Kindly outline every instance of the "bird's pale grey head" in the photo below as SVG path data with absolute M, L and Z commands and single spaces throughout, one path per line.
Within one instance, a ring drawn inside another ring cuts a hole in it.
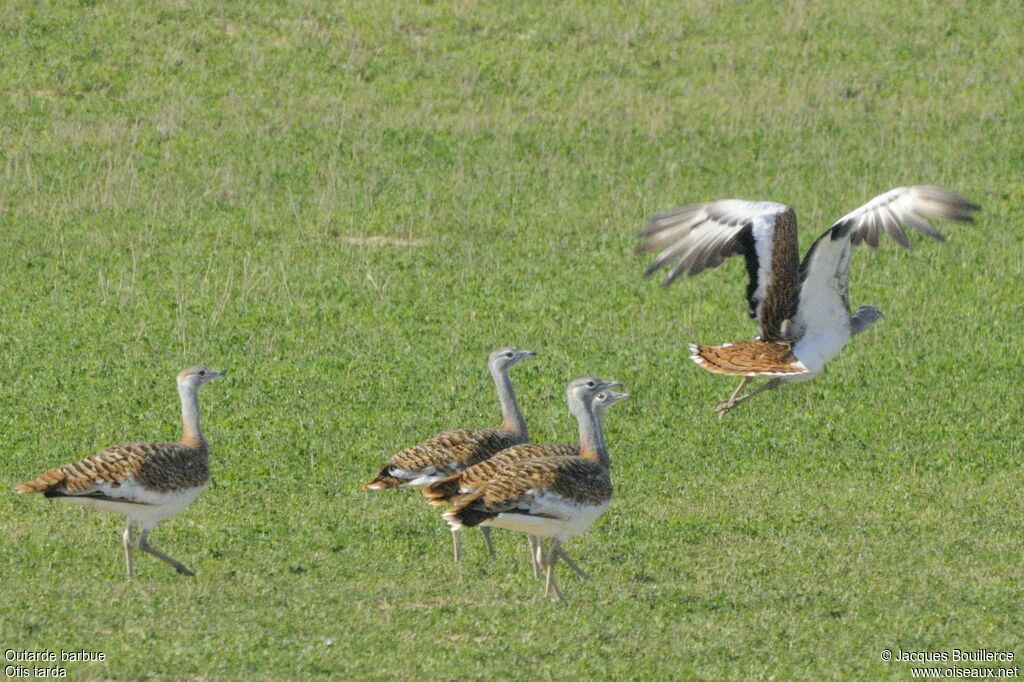
M 535 352 L 527 350 L 520 350 L 510 347 L 505 347 L 494 350 L 490 355 L 488 363 L 492 371 L 503 371 L 508 369 L 525 359 L 534 356 Z
M 592 406 L 595 399 L 602 391 L 622 386 L 619 382 L 608 381 L 595 377 L 590 376 L 576 379 L 570 382 L 567 388 L 567 400 L 570 411 L 574 415 L 579 414 L 581 410 L 587 410 Z
M 227 372 L 214 370 L 198 365 L 183 369 L 177 376 L 177 382 L 179 386 L 185 385 L 196 389 L 214 379 L 224 376 Z
M 593 407 L 596 413 L 601 414 L 608 408 L 617 403 L 630 397 L 630 394 L 608 390 L 603 390 L 594 398 Z

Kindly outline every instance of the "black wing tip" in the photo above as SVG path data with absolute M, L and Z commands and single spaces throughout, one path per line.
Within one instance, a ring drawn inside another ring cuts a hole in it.
M 75 494 L 53 489 L 44 490 L 44 497 L 49 498 L 81 498 L 107 501 L 122 504 L 140 506 L 152 506 L 151 503 L 144 502 L 122 498 L 112 497 L 97 491 L 91 493 Z
M 853 221 L 848 219 L 847 220 L 843 220 L 835 224 L 831 229 L 831 240 L 836 241 L 844 238 L 852 228 Z

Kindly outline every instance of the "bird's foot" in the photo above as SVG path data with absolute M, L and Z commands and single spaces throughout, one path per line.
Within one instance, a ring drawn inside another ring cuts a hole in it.
M 720 419 L 724 417 L 726 413 L 735 407 L 739 403 L 733 400 L 728 400 L 721 403 L 714 409 Z

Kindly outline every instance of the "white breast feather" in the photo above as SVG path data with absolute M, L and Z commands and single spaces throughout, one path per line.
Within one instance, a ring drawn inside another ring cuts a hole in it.
M 83 496 L 69 495 L 52 498 L 63 503 L 78 504 L 99 510 L 124 514 L 134 520 L 140 522 L 149 527 L 182 511 L 190 505 L 204 489 L 206 484 L 165 493 L 146 489 L 130 478 L 124 481 L 117 487 L 103 481 L 95 490 L 111 498 L 126 500 L 120 502 Z
M 546 489 L 528 491 L 529 502 L 523 505 L 528 513 L 505 512 L 485 521 L 481 525 L 493 526 L 545 537 L 555 537 L 562 541 L 588 529 L 609 505 L 610 499 L 598 504 L 585 503 L 562 496 Z

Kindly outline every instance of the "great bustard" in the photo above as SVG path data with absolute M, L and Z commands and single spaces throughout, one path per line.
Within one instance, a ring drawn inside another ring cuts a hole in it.
M 420 487 L 445 478 L 492 456 L 505 448 L 528 442 L 529 438 L 526 424 L 517 404 L 508 371 L 523 360 L 536 354 L 532 351 L 520 350 L 512 348 L 501 348 L 490 353 L 488 367 L 496 388 L 503 418 L 498 428 L 450 430 L 440 433 L 416 445 L 394 454 L 380 470 L 375 479 L 363 486 L 363 490 L 378 490 L 405 486 Z M 461 559 L 460 537 L 456 532 L 453 537 L 456 562 Z M 484 529 L 484 538 L 489 552 L 493 555 L 494 551 L 489 530 Z
M 564 444 L 552 443 L 520 445 L 505 449 L 494 456 L 447 478 L 426 486 L 423 490 L 431 505 L 446 505 L 455 503 L 462 496 L 474 493 L 510 464 L 540 457 L 561 457 L 580 456 L 582 447 L 592 447 L 602 456 L 607 457 L 607 450 L 604 439 L 603 416 L 607 408 L 629 397 L 629 394 L 616 392 L 609 389 L 612 384 L 590 377 L 575 380 L 568 385 L 566 394 L 569 411 L 579 419 L 580 444 Z M 539 554 L 540 538 L 530 535 L 529 540 L 535 577 L 539 577 L 542 566 Z M 560 548 L 559 555 L 582 580 L 590 577 Z M 586 422 L 590 418 L 591 411 L 597 428 L 592 430 Z M 585 440 L 592 431 L 599 442 L 589 443 Z
M 506 528 L 542 538 L 551 538 L 547 552 L 539 542 L 537 552 L 546 574 L 545 595 L 553 588 L 559 600 L 567 602 L 554 577 L 554 567 L 560 555 L 561 545 L 571 537 L 589 528 L 610 503 L 612 492 L 609 455 L 591 405 L 581 401 L 574 401 L 574 406 L 581 406 L 576 415 L 580 423 L 581 446 L 579 456 L 560 456 L 538 457 L 508 464 L 474 492 L 459 498 L 443 516 L 453 530 L 474 526 Z M 618 386 L 618 382 L 607 382 L 588 377 L 580 381 L 600 386 L 600 390 Z M 579 388 L 570 383 L 570 392 Z
M 815 241 L 801 263 L 798 255 L 796 218 L 793 209 L 780 203 L 726 200 L 692 204 L 652 217 L 642 233 L 644 251 L 663 249 L 647 269 L 646 276 L 664 266 L 670 268 L 662 284 L 666 286 L 683 274 L 692 276 L 724 262 L 731 255 L 744 255 L 749 279 L 747 294 L 750 316 L 759 319 L 758 339 L 714 346 L 690 345 L 691 360 L 710 372 L 744 377 L 732 396 L 715 409 L 721 415 L 760 392 L 776 388 L 782 382 L 802 382 L 819 375 L 825 364 L 839 353 L 853 335 L 865 330 L 883 316 L 875 306 L 862 306 L 851 316 L 847 293 L 847 281 L 852 247 L 864 241 L 875 248 L 883 231 L 907 249 L 911 243 L 902 228 L 910 227 L 940 241 L 945 238 L 926 221 L 925 216 L 969 222 L 980 207 L 954 192 L 931 186 L 913 186 L 893 189 L 877 197 L 838 220 Z M 753 377 L 774 377 L 752 392 L 736 397 Z
M 177 386 L 180 399 L 183 436 L 178 443 L 132 443 L 108 447 L 82 460 L 50 470 L 16 487 L 18 493 L 43 493 L 45 497 L 127 515 L 127 522 L 123 537 L 127 576 L 133 576 L 132 550 L 134 546 L 170 564 L 181 574 L 194 575 L 185 565 L 149 545 L 148 534 L 160 522 L 181 512 L 193 502 L 209 482 L 208 447 L 200 426 L 198 399 L 198 388 L 226 373 L 195 365 L 177 374 Z M 133 539 L 133 529 L 136 525 L 142 528 L 137 540 Z

